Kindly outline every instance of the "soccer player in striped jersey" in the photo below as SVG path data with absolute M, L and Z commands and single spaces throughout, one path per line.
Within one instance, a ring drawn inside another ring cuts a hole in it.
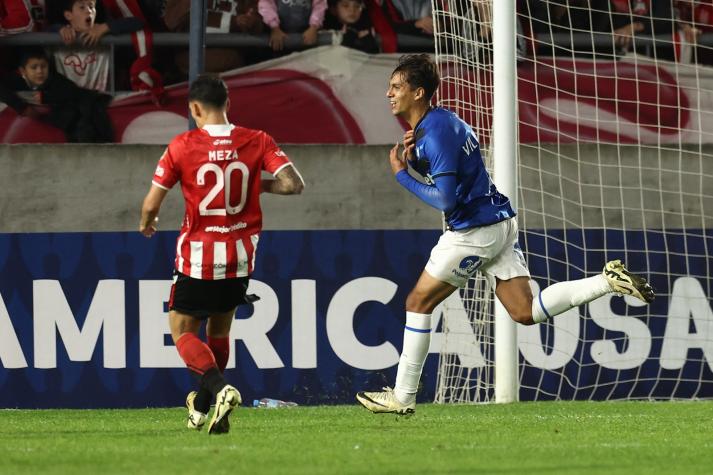
M 211 401 L 215 399 L 215 407 L 209 426 L 209 434 L 224 433 L 229 431 L 228 414 L 242 401 L 238 390 L 224 380 L 223 374 L 229 355 L 229 334 L 236 307 L 249 301 L 251 296 L 246 296 L 249 278 L 254 268 L 256 251 L 262 224 L 259 196 L 261 192 L 280 194 L 299 194 L 304 186 L 302 177 L 286 155 L 265 132 L 243 128 L 229 123 L 226 114 L 229 104 L 227 86 L 218 76 L 201 75 L 191 85 L 188 98 L 190 112 L 198 128 L 179 135 L 173 139 L 158 162 L 150 189 L 143 203 L 139 231 L 148 238 L 154 234 L 161 204 L 167 193 L 179 181 L 185 201 L 185 215 L 177 242 L 174 277 L 169 300 L 169 326 L 178 351 L 189 370 L 200 378 L 200 390 L 189 393 L 186 403 L 189 410 L 188 427 L 200 430 L 206 421 Z M 198 332 L 204 320 L 206 324 L 207 345 L 199 338 Z M 263 170 L 273 174 L 275 179 L 262 180 L 261 174 Z
M 406 320 L 402 353 L 398 365 L 395 388 L 374 392 L 358 392 L 357 399 L 363 406 L 375 413 L 411 414 L 415 411 L 416 391 L 431 339 L 431 313 L 436 306 L 460 287 L 464 287 L 470 277 L 479 271 L 495 283 L 497 296 L 515 322 L 527 325 L 535 324 L 609 293 L 632 295 L 646 302 L 653 301 L 654 292 L 644 278 L 630 274 L 618 260 L 608 262 L 601 274 L 579 280 L 556 283 L 545 289 L 534 299 L 530 287 L 530 275 L 523 254 L 518 245 L 517 222 L 508 197 L 498 192 L 483 163 L 478 140 L 470 126 L 453 113 L 442 108 L 431 106 L 431 98 L 440 83 L 437 67 L 428 54 L 404 55 L 391 76 L 387 92 L 393 114 L 402 117 L 413 128 L 404 135 L 404 150 L 400 154 L 398 142 L 390 151 L 390 165 L 398 183 L 429 205 L 444 212 L 447 229 L 432 250 L 428 263 L 405 302 Z M 425 184 L 412 177 L 407 171 L 409 167 L 424 178 Z

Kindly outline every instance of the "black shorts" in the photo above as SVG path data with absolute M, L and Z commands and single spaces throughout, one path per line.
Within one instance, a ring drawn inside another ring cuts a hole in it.
M 214 314 L 223 313 L 233 310 L 239 305 L 251 302 L 255 300 L 254 296 L 245 296 L 249 281 L 249 277 L 244 277 L 216 280 L 209 280 L 195 279 L 174 270 L 174 279 L 169 300 L 169 310 L 174 310 L 201 319 L 205 319 Z

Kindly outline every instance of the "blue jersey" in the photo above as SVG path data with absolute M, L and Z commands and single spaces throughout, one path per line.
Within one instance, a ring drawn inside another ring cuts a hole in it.
M 438 177 L 455 176 L 455 207 L 444 212 L 449 229 L 457 230 L 493 224 L 515 216 L 508 197 L 498 192 L 485 167 L 477 138 L 471 127 L 455 114 L 442 108 L 438 107 L 428 111 L 415 128 L 414 133 L 416 140 L 415 154 L 416 158 L 412 164 L 414 169 L 423 176 L 428 185 L 435 186 L 435 181 Z

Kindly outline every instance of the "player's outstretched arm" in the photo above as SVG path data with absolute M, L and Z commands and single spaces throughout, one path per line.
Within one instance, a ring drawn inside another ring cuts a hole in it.
M 162 202 L 168 192 L 168 190 L 152 185 L 143 202 L 141 213 L 141 218 L 139 227 L 139 231 L 146 237 L 150 238 L 157 230 L 158 216 Z
M 294 164 L 290 164 L 277 173 L 274 180 L 262 180 L 261 185 L 261 191 L 269 193 L 286 195 L 295 194 L 300 194 L 304 188 L 304 182 Z

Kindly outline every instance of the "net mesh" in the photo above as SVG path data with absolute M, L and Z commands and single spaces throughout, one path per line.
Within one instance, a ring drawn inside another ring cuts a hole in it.
M 648 1 L 527 1 L 517 2 L 519 155 L 518 160 L 520 244 L 526 256 L 533 279 L 534 292 L 556 282 L 578 279 L 599 273 L 606 261 L 621 258 L 630 270 L 648 277 L 658 296 L 650 306 L 633 299 L 608 296 L 556 317 L 546 324 L 518 328 L 521 400 L 564 399 L 664 399 L 713 397 L 713 312 L 710 307 L 713 234 L 713 49 L 713 25 L 707 24 L 708 2 Z M 473 126 L 481 142 L 487 167 L 493 170 L 490 149 L 493 86 L 492 7 L 490 0 L 436 0 L 433 6 L 436 54 L 443 80 L 437 100 Z M 464 290 L 443 304 L 444 319 L 436 401 L 442 402 L 492 401 L 494 396 L 492 292 L 483 278 L 477 278 Z M 468 320 L 468 327 L 448 323 L 451 318 Z

